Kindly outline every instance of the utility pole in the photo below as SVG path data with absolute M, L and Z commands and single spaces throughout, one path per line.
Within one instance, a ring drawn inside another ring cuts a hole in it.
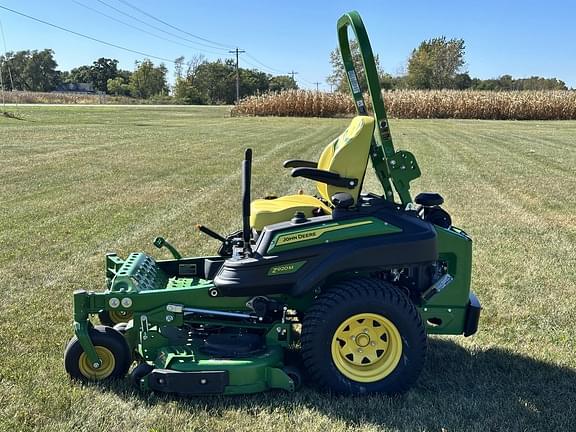
M 236 55 L 236 104 L 240 103 L 239 102 L 240 91 L 239 87 L 240 87 L 239 66 L 239 54 L 241 53 L 245 53 L 245 51 L 238 48 L 238 47 L 234 50 L 230 50 L 229 53 L 235 53 Z
M 316 91 L 319 92 L 319 86 L 320 82 L 314 82 L 313 84 L 317 85 L 316 86 Z
M 292 80 L 294 80 L 295 82 L 294 76 L 299 73 L 292 70 L 291 72 L 288 72 L 288 75 L 291 75 Z

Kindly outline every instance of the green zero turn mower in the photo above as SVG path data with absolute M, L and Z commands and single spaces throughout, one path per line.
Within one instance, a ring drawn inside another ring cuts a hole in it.
M 370 43 L 358 12 L 347 13 L 338 20 L 337 28 L 340 48 L 357 114 L 347 129 L 324 149 L 318 161 L 289 160 L 284 163 L 293 176 L 316 181 L 318 195 L 294 195 L 250 201 L 251 149 L 246 150 L 242 168 L 243 229 L 224 237 L 201 225 L 197 229 L 222 242 L 216 256 L 184 257 L 161 236 L 153 244 L 169 249 L 174 259 L 158 260 L 144 253 L 131 253 L 125 260 L 113 253 L 106 254 L 106 289 L 102 292 L 78 290 L 74 293 L 74 335 L 65 351 L 65 368 L 71 377 L 88 381 L 102 381 L 127 376 L 141 389 L 182 394 L 245 394 L 276 388 L 292 391 L 299 387 L 304 372 L 312 382 L 331 391 L 350 394 L 377 392 L 392 394 L 405 391 L 416 381 L 425 361 L 428 334 L 473 335 L 477 329 L 481 305 L 470 290 L 472 241 L 466 233 L 452 225 L 450 215 L 440 207 L 444 199 L 437 193 L 420 193 L 412 203 L 409 183 L 421 175 L 413 153 L 394 150 Z M 369 114 L 352 58 L 349 40 L 350 28 L 359 43 L 373 114 Z M 369 157 L 383 189 L 383 195 L 361 192 Z M 96 313 L 103 325 L 94 325 L 91 320 Z M 292 355 L 299 343 L 300 357 Z

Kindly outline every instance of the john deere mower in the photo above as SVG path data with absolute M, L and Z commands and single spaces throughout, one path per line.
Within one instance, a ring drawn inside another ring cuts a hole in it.
M 370 43 L 358 12 L 342 15 L 337 24 L 339 44 L 357 114 L 345 131 L 325 147 L 317 162 L 296 159 L 283 162 L 292 175 L 316 182 L 316 196 L 300 194 L 250 201 L 251 150 L 247 148 L 242 165 L 242 229 L 226 237 L 200 225 L 197 229 L 222 243 L 215 256 L 184 257 L 167 241 L 159 236 L 153 244 L 169 249 L 174 259 L 158 260 L 141 251 L 122 258 L 113 253 L 106 254 L 106 288 L 101 292 L 78 290 L 74 292 L 74 334 L 65 351 L 65 369 L 71 377 L 89 382 L 129 377 L 139 389 L 188 395 L 254 393 L 276 388 L 293 391 L 301 384 L 303 372 L 312 384 L 337 393 L 354 394 L 374 392 L 401 393 L 414 384 L 424 364 L 429 334 L 472 336 L 477 330 L 481 305 L 470 290 L 472 241 L 464 231 L 452 225 L 450 216 L 441 206 L 444 200 L 438 193 L 421 193 L 411 200 L 410 182 L 421 175 L 413 153 L 394 149 Z M 359 44 L 371 105 L 366 104 L 350 49 L 349 32 L 354 34 Z M 382 187 L 380 194 L 361 191 L 369 158 Z M 101 325 L 93 323 L 98 315 Z

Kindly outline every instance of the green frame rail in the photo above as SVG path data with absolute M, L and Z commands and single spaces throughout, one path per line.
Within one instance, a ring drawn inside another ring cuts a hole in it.
M 349 85 L 355 104 L 356 110 L 359 115 L 370 115 L 368 111 L 369 107 L 366 103 L 354 62 L 349 37 L 349 27 L 353 31 L 359 46 L 374 117 L 377 125 L 371 147 L 370 155 L 373 167 L 385 193 L 385 199 L 394 202 L 394 188 L 404 206 L 412 201 L 410 193 L 410 181 L 420 177 L 421 173 L 413 154 L 407 151 L 396 151 L 394 147 L 377 71 L 372 50 L 368 36 L 360 15 L 355 10 L 343 15 L 337 22 L 337 30 L 340 50 Z

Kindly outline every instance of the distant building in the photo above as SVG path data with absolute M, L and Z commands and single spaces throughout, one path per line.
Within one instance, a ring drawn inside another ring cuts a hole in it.
M 54 91 L 58 93 L 69 93 L 90 94 L 95 94 L 97 93 L 92 83 L 67 83 L 59 85 Z

